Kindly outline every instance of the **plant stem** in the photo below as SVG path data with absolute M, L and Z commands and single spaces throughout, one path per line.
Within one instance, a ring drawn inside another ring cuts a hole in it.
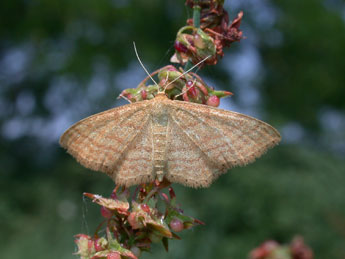
M 200 15 L 201 7 L 198 5 L 199 1 L 200 0 L 196 0 L 194 1 L 193 12 L 193 23 L 194 27 L 199 28 L 200 28 Z
M 201 8 L 198 3 L 199 3 L 199 0 L 194 0 L 193 11 L 193 26 L 196 28 L 200 28 L 200 16 Z M 192 63 L 189 59 L 184 68 L 185 72 L 186 71 L 191 68 L 193 64 Z

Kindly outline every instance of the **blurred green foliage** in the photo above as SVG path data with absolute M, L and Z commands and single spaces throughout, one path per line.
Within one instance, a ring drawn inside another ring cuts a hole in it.
M 114 106 L 117 93 L 140 82 L 145 77 L 136 62 L 131 41 L 136 41 L 143 60 L 151 71 L 168 63 L 177 30 L 183 25 L 190 12 L 184 5 L 184 1 L 160 0 L 82 0 L 1 0 L 0 5 L 0 243 L 1 258 L 74 258 L 73 234 L 92 232 L 101 218 L 97 206 L 81 199 L 83 191 L 109 195 L 114 185 L 106 175 L 87 171 L 57 146 L 58 135 L 72 123 L 88 115 Z M 250 44 L 259 53 L 262 69 L 256 83 L 261 98 L 258 107 L 266 116 L 268 122 L 282 130 L 290 122 L 297 123 L 303 130 L 305 136 L 292 144 L 284 144 L 270 151 L 255 163 L 244 168 L 238 168 L 223 176 L 208 189 L 193 190 L 177 185 L 176 192 L 187 214 L 205 221 L 207 225 L 185 234 L 182 241 L 173 241 L 169 255 L 158 245 L 151 254 L 145 254 L 142 258 L 246 258 L 249 251 L 268 238 L 288 243 L 294 235 L 301 234 L 313 249 L 317 258 L 345 258 L 345 192 L 344 131 L 341 125 L 344 114 L 345 56 L 345 39 L 344 2 L 335 0 L 275 1 L 227 1 L 228 6 L 237 7 L 229 12 L 232 18 L 240 8 L 245 12 L 243 30 L 248 39 L 236 45 L 226 54 L 231 62 L 241 48 Z M 204 72 L 221 89 L 235 92 L 231 103 L 242 105 L 236 96 L 235 86 L 236 71 L 228 74 L 226 58 L 218 66 Z M 331 132 L 322 122 L 320 116 L 325 109 L 337 112 L 336 122 L 330 119 Z

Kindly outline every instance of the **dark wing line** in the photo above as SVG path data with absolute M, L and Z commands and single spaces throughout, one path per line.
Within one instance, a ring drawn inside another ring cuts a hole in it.
M 142 126 L 138 129 L 137 133 L 132 136 L 132 137 L 123 148 L 119 157 L 116 161 L 113 162 L 113 164 L 117 164 L 118 160 L 119 161 L 121 157 L 122 158 L 124 154 L 132 144 L 134 140 L 140 136 L 141 136 L 143 130 L 146 125 L 147 128 L 149 120 L 149 119 L 151 115 L 149 113 L 143 120 Z M 122 160 L 116 167 L 116 168 L 120 166 L 124 160 Z M 113 171 L 112 173 L 114 173 Z M 103 161 L 104 163 L 104 160 Z
M 210 163 L 211 160 L 212 162 L 212 163 L 215 168 L 219 168 L 218 164 L 214 162 L 214 160 L 207 155 L 200 147 L 200 146 L 196 144 L 194 140 L 189 136 L 187 132 L 183 129 L 172 115 L 170 115 L 171 118 L 173 122 L 181 131 L 191 142 L 192 144 L 198 148 L 205 157 L 210 158 L 206 160 L 206 163 Z
M 198 120 L 205 125 L 206 125 L 219 133 L 225 141 L 228 148 L 232 153 L 236 157 L 241 160 L 245 160 L 243 156 L 237 153 L 231 145 L 233 143 L 229 143 L 229 139 L 224 133 L 224 132 L 215 127 L 201 119 L 195 114 L 189 110 L 179 106 L 179 109 L 182 110 Z M 222 155 L 228 166 L 228 169 L 230 169 L 235 166 L 229 162 L 226 156 L 223 155 L 223 152 Z M 255 141 L 255 139 L 250 136 L 247 135 L 243 130 L 236 128 L 238 130 L 242 133 L 242 136 L 249 138 L 253 141 Z M 212 114 L 217 117 L 222 119 L 223 124 L 229 127 L 229 128 L 235 128 L 230 125 L 226 124 L 226 120 L 225 120 L 217 114 L 218 115 Z M 207 117 L 212 120 L 215 118 L 209 114 L 203 114 L 204 117 Z M 221 110 L 230 114 L 234 113 L 237 115 L 242 115 L 244 114 L 236 113 L 231 111 Z M 260 121 L 250 116 L 244 116 L 250 119 L 255 119 L 256 121 Z M 212 107 L 206 106 L 208 107 L 206 108 L 214 108 Z M 271 127 L 268 123 L 267 125 Z
M 80 157 L 77 152 L 69 147 L 69 143 L 74 140 L 65 139 L 72 130 L 88 120 L 102 115 L 110 112 L 116 114 L 116 112 L 128 107 L 127 105 L 123 106 L 117 107 L 116 108 L 92 115 L 78 122 L 73 125 L 61 136 L 60 141 L 60 145 L 63 147 L 74 157 L 84 166 L 91 169 L 104 172 L 106 173 L 110 173 L 110 171 L 104 171 L 102 167 L 98 168 L 91 163 L 87 163 L 85 158 Z M 119 153 L 121 153 L 117 160 L 113 162 L 115 165 L 120 158 L 121 158 L 122 154 L 132 143 L 135 138 L 140 134 L 142 129 L 147 123 L 149 115 L 146 115 L 145 121 L 137 132 L 137 133 L 132 136 L 130 140 L 124 141 L 127 142 Z M 143 103 L 140 103 L 140 105 L 132 104 L 130 105 L 137 105 L 136 109 L 123 119 L 117 121 L 117 123 L 113 125 L 115 127 L 119 126 L 119 124 L 123 123 L 130 118 L 143 109 L 147 108 L 148 105 L 143 106 Z M 102 125 L 97 125 L 97 130 L 105 127 L 108 123 L 114 121 L 107 119 L 100 124 Z M 84 136 L 84 140 L 79 144 L 82 144 L 89 139 L 89 134 Z M 97 136 L 96 141 L 91 141 L 96 144 L 99 136 Z M 104 155 L 102 165 L 107 157 Z
M 221 131 L 216 127 L 213 126 L 199 118 L 199 117 L 191 112 L 187 109 L 184 109 L 183 105 L 182 107 L 178 106 L 178 109 L 189 114 L 190 115 L 194 118 L 201 122 L 203 124 L 215 131 L 217 131 L 218 134 L 221 135 L 222 139 L 226 141 L 227 148 L 232 151 L 233 151 L 234 155 L 238 156 L 237 155 L 233 148 L 231 148 L 231 143 L 229 143 L 229 140 L 227 136 Z M 229 169 L 234 166 L 228 161 L 227 157 L 222 154 L 222 156 L 227 164 L 227 169 Z M 212 160 L 214 160 L 208 156 L 204 151 L 202 151 L 204 154 Z M 199 148 L 201 151 L 200 147 Z M 187 134 L 186 132 L 185 134 Z
M 244 114 L 239 113 L 225 110 L 213 107 L 207 106 L 207 110 L 211 113 L 203 113 L 203 117 L 206 117 L 212 120 L 215 118 L 212 116 L 216 116 L 224 126 L 232 127 L 228 123 L 227 117 L 226 119 L 227 114 L 235 118 L 243 118 L 251 121 L 255 121 L 259 125 L 263 125 L 262 129 L 271 129 L 275 133 L 276 137 L 272 142 L 267 144 L 259 150 L 258 149 L 255 155 L 256 158 L 260 156 L 265 153 L 267 149 L 272 147 L 278 143 L 281 138 L 279 132 L 275 128 L 268 124 L 262 121 Z M 224 135 L 223 131 L 219 130 L 208 123 L 200 119 L 196 113 L 200 107 L 200 104 L 178 101 L 174 101 L 175 107 L 186 112 L 203 123 L 216 130 L 223 136 L 226 141 L 226 144 L 230 151 L 235 150 L 231 147 L 231 143 L 229 143 L 228 138 Z M 244 158 L 242 155 L 237 153 L 238 152 L 233 151 L 232 154 L 239 158 L 241 161 L 245 161 L 246 164 L 255 160 L 248 157 Z M 255 139 L 250 136 L 247 136 L 246 132 L 240 129 L 236 128 L 238 130 L 242 133 L 242 135 L 250 139 L 255 142 Z M 229 164 L 228 169 L 229 169 L 235 166 L 225 158 L 225 161 Z M 261 134 L 267 134 L 264 130 Z M 219 113 L 219 109 L 221 112 L 223 113 Z
M 100 130 L 107 126 L 110 123 L 114 121 L 115 120 L 109 119 L 107 119 L 100 124 L 102 125 L 97 125 L 93 131 L 89 133 L 96 133 L 97 135 L 97 137 L 92 141 L 90 141 L 90 137 L 88 136 L 91 134 L 86 135 L 84 139 L 80 144 L 81 145 L 85 143 L 85 142 L 89 142 L 93 144 L 94 145 L 98 143 L 99 143 L 99 139 L 103 136 L 97 131 Z M 139 110 L 140 109 L 137 109 L 133 111 L 129 116 L 115 122 L 117 123 L 113 125 L 113 128 L 118 126 L 128 120 L 136 114 Z M 105 158 L 105 156 L 104 155 L 102 163 L 104 162 Z M 99 114 L 94 114 L 97 115 L 101 115 Z M 73 142 L 73 140 L 70 141 Z M 128 140 L 124 141 L 127 142 L 127 141 Z M 107 136 L 109 135 L 108 133 Z M 92 115 L 91 117 L 93 117 Z
M 276 135 L 277 139 L 276 139 L 271 143 L 267 143 L 264 147 L 263 149 L 266 150 L 274 146 L 280 141 L 281 137 L 279 132 L 273 127 L 269 124 L 265 122 L 250 116 L 232 111 L 222 110 L 222 112 L 228 113 L 232 116 L 235 117 L 235 116 L 248 119 L 252 121 L 253 121 L 257 122 L 257 126 L 253 128 L 251 129 L 253 130 L 257 130 L 255 129 L 259 128 L 262 130 L 260 131 L 262 135 L 268 135 L 272 137 L 272 135 L 269 135 L 266 130 L 269 129 L 273 131 Z M 255 138 L 250 135 L 251 134 L 246 134 L 247 132 L 239 128 L 235 128 L 240 131 L 244 137 L 248 138 L 255 142 Z M 228 125 L 226 122 L 228 121 L 223 118 L 224 114 L 217 114 L 218 118 L 220 118 L 224 125 Z M 212 120 L 214 119 L 210 114 L 206 114 L 204 115 Z M 265 151 L 257 153 L 260 157 Z M 212 113 L 213 111 L 215 109 L 212 109 Z M 257 127 L 260 125 L 262 127 Z
M 94 114 L 83 119 L 77 122 L 67 129 L 60 138 L 59 140 L 59 144 L 64 148 L 67 149 L 67 140 L 65 140 L 66 136 L 69 134 L 72 129 L 78 126 L 84 122 L 95 117 L 98 117 L 104 114 L 112 112 L 113 113 L 121 110 L 126 108 L 130 105 L 135 106 L 137 106 L 132 115 L 137 112 L 140 107 L 144 103 L 132 103 L 134 104 L 129 104 L 117 107 L 98 113 Z M 101 127 L 108 123 L 108 120 L 97 126 L 97 130 Z M 147 105 L 146 105 L 142 107 L 145 108 L 146 108 Z M 146 102 L 148 101 L 144 101 L 142 102 Z
M 214 107 L 210 106 L 207 106 L 208 109 L 213 112 L 221 111 L 227 113 L 250 119 L 261 123 L 264 124 L 273 130 L 276 134 L 276 135 L 280 137 L 280 133 L 273 127 L 269 124 L 263 121 L 245 114 L 240 113 L 232 111 L 230 111 Z M 177 104 L 179 108 L 183 107 L 183 109 L 187 111 L 187 107 L 189 106 L 195 109 L 199 109 L 198 108 L 201 104 L 176 100 L 172 101 Z M 223 115 L 222 114 L 220 115 L 218 114 L 216 115 L 223 119 Z M 211 116 L 209 115 L 205 115 L 209 117 Z

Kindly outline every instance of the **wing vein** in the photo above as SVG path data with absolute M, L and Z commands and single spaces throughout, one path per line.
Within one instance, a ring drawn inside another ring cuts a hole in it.
M 179 108 L 177 108 L 181 111 L 188 113 L 191 116 L 203 124 L 215 131 L 220 135 L 221 135 L 222 141 L 223 139 L 226 143 L 227 148 L 231 151 L 234 156 L 238 156 L 237 152 L 231 147 L 231 143 L 229 143 L 229 140 L 227 136 L 220 130 L 216 127 L 213 126 L 201 119 L 196 115 L 189 111 L 184 109 Z M 227 168 L 231 168 L 232 166 L 232 164 L 231 163 L 223 153 L 221 153 L 222 156 L 227 165 Z M 243 159 L 242 155 L 240 155 L 240 159 Z
M 121 153 L 117 160 L 112 163 L 117 165 L 117 168 L 121 166 L 122 162 L 118 162 L 122 156 L 126 153 L 128 152 L 125 152 L 130 150 L 128 148 L 133 144 L 134 140 L 140 136 L 141 136 L 142 132 L 142 131 L 147 125 L 149 121 L 149 115 L 147 115 L 143 120 L 142 126 L 139 128 L 138 129 L 136 133 L 127 141 L 127 143 L 120 152 Z
M 189 139 L 194 146 L 198 148 L 205 157 L 209 158 L 209 156 L 201 149 L 199 145 L 195 143 L 195 142 L 189 135 L 179 124 L 174 117 L 170 115 L 171 118 L 173 122 L 181 131 L 187 138 L 188 139 Z M 217 164 L 211 159 L 212 160 L 208 159 L 206 159 L 204 160 L 208 163 L 210 163 L 211 160 L 212 162 L 214 167 L 218 168 Z

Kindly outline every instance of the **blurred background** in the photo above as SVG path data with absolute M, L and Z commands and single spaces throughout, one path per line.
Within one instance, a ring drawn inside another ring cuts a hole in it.
M 257 117 L 271 124 L 281 132 L 283 139 L 280 145 L 249 166 L 235 169 L 223 176 L 208 189 L 191 189 L 176 185 L 176 191 L 186 213 L 208 224 L 183 234 L 183 241 L 171 241 L 171 251 L 167 254 L 159 243 L 155 246 L 151 254 L 146 253 L 142 258 L 245 258 L 252 249 L 269 238 L 286 244 L 298 233 L 315 252 L 315 258 L 345 259 L 345 3 L 341 0 L 226 0 L 226 7 L 232 20 L 241 9 L 245 14 L 242 29 L 247 38 L 231 47 L 217 66 L 204 69 L 201 74 L 209 84 L 219 89 L 232 91 L 235 95 L 222 101 L 222 107 Z M 136 41 L 139 52 L 148 69 L 153 71 L 169 63 L 177 30 L 184 25 L 191 12 L 181 0 L 0 0 L 0 258 L 75 258 L 74 233 L 92 233 L 101 218 L 98 206 L 82 199 L 82 192 L 110 195 L 114 183 L 105 175 L 84 169 L 58 145 L 58 138 L 71 124 L 87 116 L 126 103 L 116 98 L 123 89 L 135 87 L 146 76 L 134 55 L 132 42 Z

